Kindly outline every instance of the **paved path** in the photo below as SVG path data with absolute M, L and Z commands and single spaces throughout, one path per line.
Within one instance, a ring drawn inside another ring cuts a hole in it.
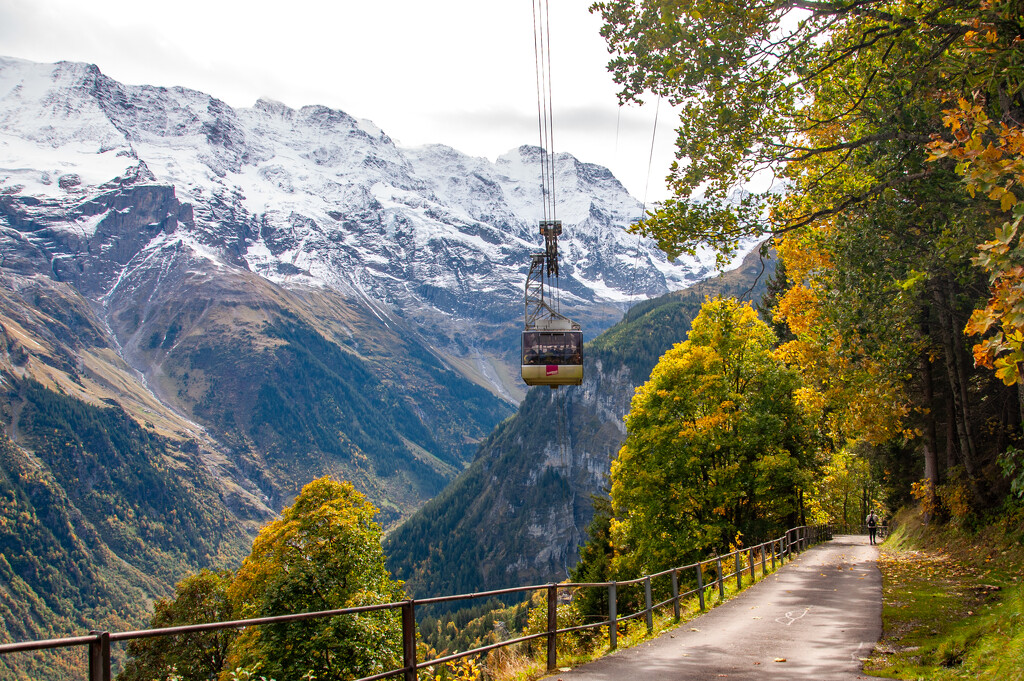
M 737 680 L 792 679 L 822 681 L 840 681 L 869 678 L 860 674 L 862 658 L 868 657 L 881 634 L 881 576 L 876 564 L 877 549 L 860 536 L 838 535 L 831 541 L 811 549 L 775 573 L 720 606 L 644 644 L 623 650 L 574 670 L 555 674 L 548 678 L 569 681 L 697 681 L 726 678 Z

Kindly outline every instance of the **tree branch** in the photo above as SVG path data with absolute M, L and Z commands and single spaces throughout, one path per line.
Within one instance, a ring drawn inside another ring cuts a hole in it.
M 775 234 L 782 234 L 810 224 L 820 219 L 840 213 L 851 206 L 865 201 L 877 195 L 890 188 L 925 178 L 933 174 L 933 168 L 921 172 L 899 177 L 874 187 L 862 194 L 850 197 L 834 207 L 817 211 L 799 218 L 794 222 L 774 231 Z

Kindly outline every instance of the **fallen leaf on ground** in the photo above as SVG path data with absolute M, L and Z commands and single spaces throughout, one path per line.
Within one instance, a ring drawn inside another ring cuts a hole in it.
M 779 657 L 774 659 L 775 662 L 786 662 L 787 660 L 788 659 L 784 658 Z

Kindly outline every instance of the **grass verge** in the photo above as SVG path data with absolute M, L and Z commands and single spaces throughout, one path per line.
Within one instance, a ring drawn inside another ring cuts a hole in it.
M 883 582 L 883 635 L 871 659 L 865 665 L 865 672 L 874 676 L 899 679 L 961 679 L 1024 680 L 1024 548 L 1024 511 L 1020 510 L 978 531 L 949 526 L 925 527 L 908 513 L 902 517 L 900 527 L 883 545 L 879 561 Z

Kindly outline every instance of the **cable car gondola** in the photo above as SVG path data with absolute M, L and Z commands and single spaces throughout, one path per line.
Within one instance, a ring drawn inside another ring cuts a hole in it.
M 565 325 L 566 328 L 522 331 L 522 378 L 529 385 L 549 385 L 555 388 L 560 385 L 581 385 L 583 376 L 582 355 L 582 331 L 574 330 Z
M 547 385 L 554 389 L 561 385 L 581 385 L 583 377 L 583 340 L 580 325 L 561 314 L 549 305 L 545 298 L 544 285 L 545 275 L 558 277 L 557 237 L 561 232 L 561 222 L 557 220 L 543 220 L 540 226 L 541 233 L 545 238 L 546 252 L 532 254 L 532 260 L 525 291 L 525 322 L 522 334 L 522 353 L 521 376 L 528 385 Z

